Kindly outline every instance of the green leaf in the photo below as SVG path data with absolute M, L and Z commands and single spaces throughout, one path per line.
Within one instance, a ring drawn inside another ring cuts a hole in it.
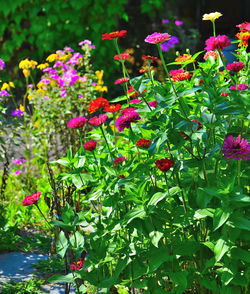
M 142 206 L 135 208 L 130 211 L 126 214 L 124 218 L 124 222 L 127 224 L 129 224 L 133 219 L 138 218 L 142 219 L 146 217 L 146 213 L 144 207 Z
M 75 214 L 72 207 L 67 203 L 66 202 L 66 206 L 63 208 L 62 217 L 63 222 L 68 225 L 73 223 L 73 222 L 75 218 Z
M 126 256 L 120 259 L 119 260 L 116 266 L 116 268 L 114 274 L 117 278 L 118 278 L 120 274 L 131 261 L 132 260 L 128 257 Z
M 237 215 L 233 215 L 235 214 L 231 215 L 230 219 L 228 220 L 230 221 L 229 224 L 234 227 L 245 230 L 250 231 L 250 221 L 247 219 L 241 216 Z
M 163 192 L 158 192 L 154 194 L 150 200 L 147 205 L 149 208 L 149 206 L 153 206 L 157 205 L 157 203 L 164 199 L 164 198 L 168 196 L 168 192 L 162 193 Z
M 187 280 L 186 275 L 187 277 L 188 272 L 178 271 L 180 272 L 170 272 L 169 275 L 172 280 L 175 284 L 184 288 L 185 290 L 187 286 Z
M 219 239 L 216 243 L 213 250 L 215 254 L 215 258 L 216 262 L 220 261 L 220 260 L 228 250 L 229 248 L 230 247 L 226 244 L 225 240 L 221 239 Z
M 215 231 L 223 225 L 228 219 L 230 215 L 230 213 L 222 210 L 221 208 L 217 208 L 214 213 L 213 219 L 213 223 L 214 231 Z
M 56 247 L 57 254 L 59 254 L 63 259 L 64 257 L 68 247 L 68 241 L 63 231 L 61 231 L 58 236 Z
M 54 226 L 58 226 L 69 231 L 71 231 L 74 227 L 70 225 L 66 224 L 63 222 L 57 220 L 53 220 L 52 222 L 51 220 L 51 224 L 56 225 Z
M 75 185 L 77 189 L 80 189 L 83 185 L 82 179 L 81 178 L 79 174 L 72 174 L 71 176 L 73 184 Z
M 70 161 L 69 163 L 68 159 L 64 158 L 65 159 L 62 158 L 60 159 L 59 159 L 55 161 L 51 161 L 50 163 L 53 164 L 57 163 L 64 166 L 69 167 L 70 165 Z
M 54 275 L 47 280 L 51 283 L 55 283 L 59 282 L 64 283 L 69 283 L 74 282 L 74 278 L 72 273 L 71 273 L 67 275 L 60 275 L 58 274 Z
M 71 161 L 73 157 L 72 152 L 72 147 L 71 145 L 68 151 L 67 156 L 67 157 L 69 161 Z
M 163 236 L 164 234 L 161 232 L 157 231 L 154 231 L 150 232 L 149 236 L 151 241 L 154 246 L 158 248 L 158 244 L 160 240 Z

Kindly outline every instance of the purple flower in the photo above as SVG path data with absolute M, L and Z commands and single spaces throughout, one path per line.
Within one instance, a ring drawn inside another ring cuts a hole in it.
M 141 118 L 139 114 L 137 112 L 133 111 L 134 112 L 128 112 L 121 116 L 117 118 L 116 122 L 115 123 L 116 127 L 117 127 L 119 132 L 123 131 L 125 128 L 129 128 L 131 127 L 131 123 L 137 123 Z
M 6 90 L 2 90 L 1 92 L 0 90 L 0 95 L 1 97 L 6 96 L 10 96 L 10 95 Z
M 66 72 L 68 68 L 62 61 L 56 61 L 54 65 L 53 64 L 53 68 L 60 67 L 61 66 Z
M 176 20 L 175 23 L 176 27 L 177 26 L 183 25 L 183 22 L 179 20 Z
M 83 95 L 79 94 L 78 97 L 79 98 L 83 98 Z
M 241 135 L 239 135 L 235 140 L 234 138 L 231 134 L 230 136 L 224 139 L 223 145 L 222 147 L 224 158 L 228 159 L 228 161 L 233 160 L 231 159 L 239 160 L 243 159 L 245 161 L 250 158 L 250 146 L 244 138 L 241 139 Z
M 13 114 L 11 115 L 21 117 L 23 115 L 23 111 L 19 109 L 17 109 L 11 113 Z
M 167 52 L 169 49 L 170 48 L 176 46 L 174 45 L 179 43 L 179 39 L 175 36 L 171 36 L 171 37 L 168 41 L 161 44 L 161 48 L 162 50 Z
M 23 172 L 21 171 L 23 170 L 16 170 L 16 171 L 11 174 L 14 175 L 18 175 Z
M 130 103 L 138 104 L 142 101 L 140 99 L 133 99 L 128 102 Z
M 169 20 L 167 19 L 162 19 L 162 23 L 164 24 L 165 23 L 169 23 Z
M 0 58 L 0 70 L 3 70 L 5 66 L 5 65 L 4 61 Z
M 58 72 L 56 70 L 49 67 L 41 70 L 43 71 L 41 72 L 47 72 L 51 74 L 55 74 Z
M 33 84 L 28 84 L 28 88 L 32 88 L 31 89 L 33 88 Z

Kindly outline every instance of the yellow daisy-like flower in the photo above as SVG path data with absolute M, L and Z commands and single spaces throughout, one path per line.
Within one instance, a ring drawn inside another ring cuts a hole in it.
M 54 60 L 58 60 L 58 58 L 59 58 L 57 54 L 53 53 L 55 54 L 50 54 L 46 59 L 46 61 L 51 62 L 56 61 Z
M 99 80 L 102 80 L 103 78 L 104 71 L 102 70 L 100 71 L 98 70 L 94 73 L 96 74 L 96 78 Z
M 30 73 L 30 70 L 26 69 L 23 69 L 23 73 L 26 78 L 30 75 L 31 71 Z
M 97 85 L 95 88 L 96 91 L 103 92 L 108 92 L 108 90 L 107 86 L 103 86 Z
M 213 21 L 217 19 L 223 15 L 219 12 L 212 12 L 214 13 L 204 14 L 202 20 L 208 20 Z
M 7 91 L 10 91 L 10 87 L 8 83 L 4 82 L 1 88 L 1 92 L 2 90 L 6 90 L 7 88 Z
M 44 63 L 37 66 L 37 68 L 41 70 L 46 68 L 50 65 L 48 63 Z
M 35 69 L 35 68 L 38 63 L 36 61 L 32 60 L 30 60 L 26 58 L 27 59 L 22 60 L 19 64 L 19 68 L 25 70 L 26 68 L 26 70 L 30 68 Z
M 28 95 L 27 97 L 30 102 L 33 98 L 32 96 Z

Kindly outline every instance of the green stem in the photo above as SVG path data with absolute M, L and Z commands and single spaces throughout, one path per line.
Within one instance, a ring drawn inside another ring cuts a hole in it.
M 100 124 L 100 128 L 106 143 L 108 149 L 111 157 L 112 159 L 113 156 L 110 149 L 108 142 L 103 129 L 101 125 Z
M 237 172 L 238 184 L 240 187 L 240 180 L 241 166 L 241 160 L 238 160 L 238 165 L 237 163 L 238 167 Z
M 214 37 L 216 37 L 215 24 L 215 20 L 212 20 L 213 29 L 213 33 Z
M 42 215 L 46 222 L 49 226 L 52 231 L 53 229 L 53 228 L 48 221 L 40 209 L 37 203 L 34 203 L 37 208 L 39 211 L 41 215 Z
M 83 146 L 83 139 L 82 138 L 81 129 L 79 128 L 78 130 L 80 138 L 81 146 L 82 148 Z

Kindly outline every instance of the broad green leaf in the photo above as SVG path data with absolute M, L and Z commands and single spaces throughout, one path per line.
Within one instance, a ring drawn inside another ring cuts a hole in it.
M 233 214 L 230 218 L 229 221 L 230 221 L 229 223 L 230 225 L 239 229 L 241 229 L 245 230 L 250 231 L 250 221 L 246 218 L 242 216 L 236 215 Z
M 69 231 L 71 231 L 74 227 L 70 225 L 64 223 L 64 222 L 56 220 L 52 220 L 54 221 L 51 221 L 51 225 L 52 224 L 56 226 L 58 226 Z
M 72 207 L 67 203 L 65 204 L 67 205 L 63 208 L 62 217 L 63 222 L 68 225 L 72 224 L 72 222 L 73 222 L 75 218 L 75 214 Z
M 54 275 L 47 280 L 51 283 L 69 283 L 74 282 L 74 278 L 72 273 L 71 273 L 67 275 L 58 275 L 60 274 Z
M 142 206 L 135 208 L 130 211 L 126 214 L 124 218 L 124 222 L 127 224 L 129 224 L 133 219 L 138 218 L 142 219 L 146 217 L 146 213 L 144 207 Z
M 214 231 L 221 227 L 228 219 L 230 215 L 230 213 L 222 210 L 221 208 L 217 208 L 214 213 L 213 219 L 213 223 Z
M 208 209 L 200 209 L 195 212 L 194 217 L 195 219 L 199 219 L 207 217 L 207 216 L 212 217 L 213 217 L 214 213 L 214 209 L 210 208 L 206 208 Z
M 68 248 L 68 241 L 63 231 L 61 231 L 58 236 L 56 247 L 57 254 L 59 254 L 63 259 Z
M 169 275 L 172 280 L 175 284 L 180 286 L 184 288 L 184 290 L 187 286 L 187 277 L 186 277 L 188 273 L 186 270 L 186 272 L 180 271 L 178 272 L 169 272 Z
M 215 258 L 216 262 L 220 261 L 220 260 L 228 250 L 229 248 L 230 247 L 226 244 L 225 240 L 221 239 L 219 239 L 216 243 L 213 250 L 214 250 L 215 256 Z
M 149 237 L 153 245 L 158 248 L 158 244 L 160 240 L 163 236 L 164 234 L 162 232 L 156 231 L 152 231 L 151 233 L 150 231 Z

